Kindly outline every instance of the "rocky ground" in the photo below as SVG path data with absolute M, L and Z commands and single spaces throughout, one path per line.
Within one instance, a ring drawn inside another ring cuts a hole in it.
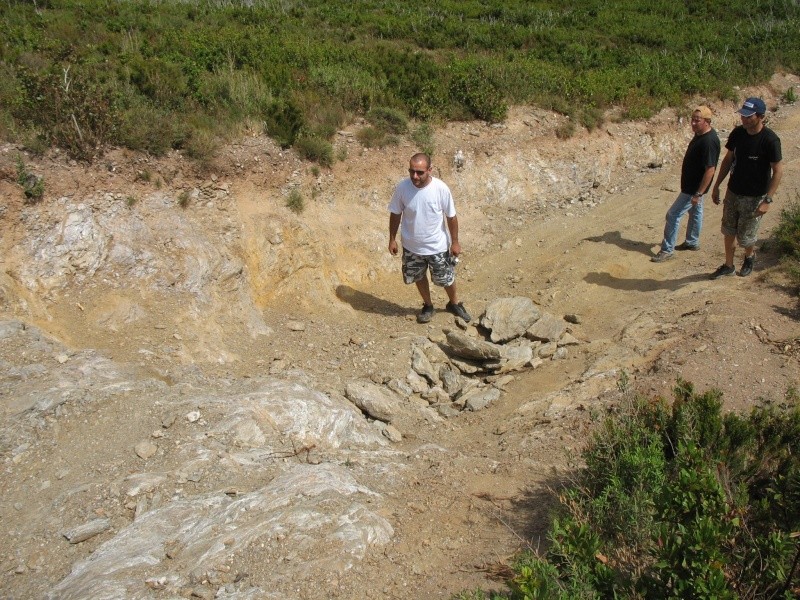
M 387 253 L 387 201 L 415 149 L 410 142 L 382 150 L 361 148 L 355 140 L 356 123 L 336 137 L 348 158 L 331 169 L 316 169 L 254 134 L 227 148 L 203 171 L 176 154 L 158 160 L 113 150 L 89 166 L 59 156 L 31 157 L 6 144 L 0 152 L 0 377 L 1 524 L 7 538 L 0 554 L 0 588 L 8 598 L 278 598 L 446 598 L 465 588 L 499 589 L 498 577 L 516 550 L 542 547 L 552 489 L 565 479 L 596 418 L 618 401 L 621 383 L 647 394 L 668 396 L 678 377 L 723 391 L 727 410 L 747 410 L 760 398 L 779 399 L 800 385 L 800 318 L 797 293 L 779 272 L 768 238 L 782 205 L 797 200 L 800 111 L 779 99 L 799 78 L 778 74 L 767 87 L 740 93 L 764 95 L 771 110 L 769 123 L 782 137 L 786 173 L 773 209 L 765 218 L 754 275 L 709 281 L 707 277 L 723 260 L 719 207 L 707 203 L 701 250 L 658 265 L 649 261 L 660 240 L 665 212 L 676 195 L 680 160 L 691 131 L 684 114 L 668 110 L 645 123 L 614 123 L 563 141 L 554 136 L 564 117 L 528 108 L 515 108 L 505 124 L 456 123 L 436 131 L 434 167 L 456 196 L 464 252 L 457 276 L 463 301 L 476 320 L 499 298 L 530 298 L 542 312 L 557 317 L 577 343 L 498 379 L 473 378 L 502 393 L 480 410 L 443 411 L 422 392 L 398 393 L 390 429 L 348 399 L 348 384 L 368 384 L 387 390 L 408 379 L 414 348 L 446 344 L 448 329 L 482 334 L 475 326 L 460 327 L 444 309 L 445 295 L 438 290 L 439 311 L 427 327 L 414 322 L 420 299 L 399 277 L 399 260 Z M 27 205 L 16 181 L 20 157 L 29 171 L 45 178 L 45 198 Z M 734 103 L 712 103 L 722 140 L 737 122 Z M 305 209 L 296 214 L 285 206 L 292 189 L 304 197 Z M 459 149 L 466 158 L 462 168 L 451 159 Z

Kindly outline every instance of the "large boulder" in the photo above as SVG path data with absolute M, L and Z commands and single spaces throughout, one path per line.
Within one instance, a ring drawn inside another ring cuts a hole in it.
M 512 297 L 510 298 L 500 298 L 495 300 L 488 305 L 480 321 L 481 325 L 491 331 L 490 338 L 492 342 L 503 343 L 522 336 L 540 317 L 540 312 L 531 299 L 526 297 Z

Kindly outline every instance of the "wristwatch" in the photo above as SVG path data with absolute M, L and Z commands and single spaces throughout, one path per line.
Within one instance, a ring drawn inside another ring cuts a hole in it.
M 765 203 L 770 204 L 773 202 L 773 198 L 771 196 L 767 195 L 765 195 L 762 201 Z

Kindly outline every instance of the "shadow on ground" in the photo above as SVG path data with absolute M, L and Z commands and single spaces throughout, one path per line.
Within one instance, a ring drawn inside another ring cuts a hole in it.
M 402 306 L 395 303 L 355 289 L 349 286 L 341 285 L 336 288 L 336 296 L 342 301 L 347 303 L 356 310 L 363 312 L 368 312 L 388 316 L 403 316 L 415 314 L 417 307 Z
M 624 278 L 616 277 L 608 273 L 591 272 L 586 275 L 584 280 L 588 283 L 602 286 L 623 291 L 637 291 L 641 292 L 664 291 L 675 291 L 691 283 L 708 280 L 709 273 L 703 272 L 677 279 L 661 281 L 650 278 L 645 279 L 635 278 L 628 279 Z
M 596 236 L 584 238 L 585 241 L 615 245 L 624 250 L 633 251 L 649 256 L 653 256 L 652 248 L 656 242 L 644 242 L 623 238 L 619 231 L 613 231 L 607 232 L 600 236 Z

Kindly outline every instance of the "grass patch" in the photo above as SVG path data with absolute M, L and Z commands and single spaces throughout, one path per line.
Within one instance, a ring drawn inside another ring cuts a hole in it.
M 191 196 L 188 191 L 184 190 L 178 195 L 177 203 L 180 208 L 185 209 L 190 205 L 191 201 Z

